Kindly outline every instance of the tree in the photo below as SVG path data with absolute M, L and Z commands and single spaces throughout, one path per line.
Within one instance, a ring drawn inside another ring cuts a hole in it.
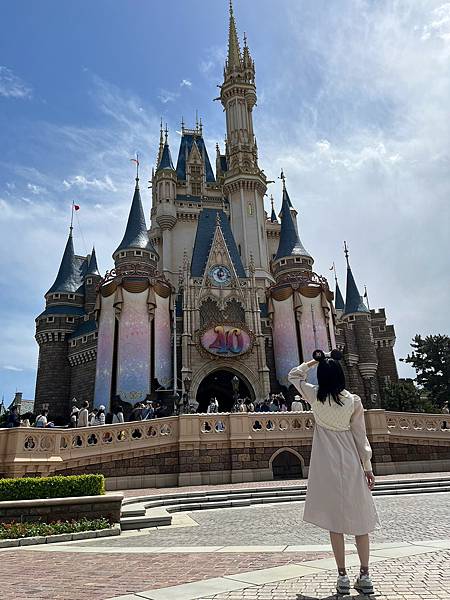
M 416 335 L 411 344 L 413 352 L 404 359 L 404 362 L 411 364 L 416 371 L 416 382 L 418 387 L 423 389 L 432 403 L 437 409 L 441 409 L 445 401 L 450 401 L 450 337 L 445 335 L 432 335 L 422 338 L 421 335 Z
M 413 380 L 409 379 L 407 380 L 402 380 L 397 383 L 390 384 L 384 389 L 383 407 L 385 410 L 399 412 L 425 412 L 432 413 L 436 412 L 436 408 L 428 398 L 426 394 L 421 393 L 414 384 Z

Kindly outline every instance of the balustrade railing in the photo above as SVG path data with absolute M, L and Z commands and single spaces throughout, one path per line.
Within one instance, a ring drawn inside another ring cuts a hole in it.
M 418 413 L 386 412 L 386 419 L 388 431 L 397 434 L 427 434 L 438 433 L 447 435 L 450 440 L 450 416 L 446 415 L 441 415 Z

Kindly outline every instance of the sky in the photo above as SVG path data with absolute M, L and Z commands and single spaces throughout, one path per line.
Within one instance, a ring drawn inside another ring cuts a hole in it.
M 388 322 L 396 325 L 396 358 L 406 357 L 414 334 L 449 334 L 450 178 L 450 2 L 431 0 L 233 0 L 239 35 L 245 32 L 256 65 L 258 104 L 253 113 L 261 166 L 269 179 L 277 180 L 270 188 L 279 209 L 282 189 L 277 177 L 283 167 L 290 196 L 299 213 L 299 228 L 303 244 L 315 258 L 315 271 L 331 278 L 330 267 L 334 260 L 342 291 L 346 290 L 343 239 L 349 244 L 351 266 L 361 292 L 366 284 L 371 308 L 386 307 Z M 38 349 L 34 337 L 34 318 L 44 309 L 44 295 L 55 278 L 67 236 L 72 200 L 80 205 L 74 231 L 76 253 L 87 254 L 95 242 L 101 272 L 112 268 L 111 254 L 122 237 L 133 192 L 134 169 L 128 158 L 139 152 L 141 159 L 141 182 L 150 178 L 158 147 L 160 117 L 168 123 L 172 154 L 177 157 L 181 119 L 193 127 L 197 110 L 202 119 L 210 157 L 214 159 L 216 142 L 223 144 L 225 124 L 216 86 L 222 82 L 228 27 L 228 0 L 173 0 L 164 3 L 153 0 L 0 1 L 0 393 L 7 404 L 17 389 L 33 399 Z M 414 375 L 406 363 L 399 362 L 400 376 Z M 149 225 L 150 192 L 142 194 Z

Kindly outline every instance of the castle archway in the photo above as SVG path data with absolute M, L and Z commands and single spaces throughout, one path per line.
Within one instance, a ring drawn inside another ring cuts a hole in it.
M 248 381 L 242 375 L 242 374 L 230 369 L 219 369 L 211 372 L 203 379 L 198 387 L 196 395 L 196 399 L 199 404 L 198 412 L 206 412 L 211 398 L 217 398 L 219 405 L 219 412 L 231 412 L 234 402 L 232 379 L 236 376 L 239 380 L 238 397 L 243 398 L 248 397 L 254 401 L 255 397 L 254 391 Z
M 303 457 L 298 452 L 291 448 L 283 447 L 278 450 L 274 453 L 269 461 L 269 466 L 272 470 L 274 480 L 275 479 L 300 479 L 306 476 L 305 466 Z

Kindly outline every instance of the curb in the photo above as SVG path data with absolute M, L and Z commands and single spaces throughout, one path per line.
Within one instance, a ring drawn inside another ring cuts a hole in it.
M 0 548 L 19 547 L 24 547 L 34 545 L 66 542 L 106 537 L 117 536 L 121 534 L 121 528 L 119 523 L 110 528 L 99 530 L 93 530 L 82 532 L 78 532 L 66 534 L 58 534 L 46 536 L 40 536 L 15 539 L 0 539 Z

